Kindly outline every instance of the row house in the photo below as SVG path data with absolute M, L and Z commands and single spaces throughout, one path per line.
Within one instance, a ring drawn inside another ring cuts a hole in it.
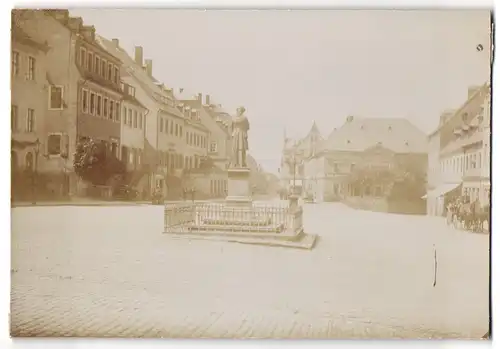
M 45 148 L 51 146 L 47 142 L 48 135 L 44 128 L 46 113 L 52 102 L 49 98 L 46 82 L 46 55 L 49 49 L 48 44 L 30 37 L 13 19 L 11 35 L 11 124 L 11 141 L 12 145 L 11 156 L 12 188 L 12 199 L 21 199 L 31 194 L 25 190 L 32 186 L 25 181 L 32 181 L 34 171 L 46 171 L 44 158 L 39 156 L 40 150 L 45 154 Z
M 121 147 L 120 156 L 126 167 L 128 175 L 126 179 L 126 183 L 131 186 L 136 188 L 140 193 L 148 193 L 150 189 L 147 175 L 150 170 L 148 165 L 144 158 L 146 121 L 148 111 L 144 105 L 139 102 L 135 96 L 135 87 L 123 82 L 122 83 L 122 90 L 123 94 L 121 115 L 122 117 L 120 137 L 121 143 Z
M 463 105 L 456 110 L 444 112 L 441 116 L 439 127 L 429 135 L 430 144 L 429 157 L 429 184 L 426 196 L 427 200 L 427 214 L 440 216 L 445 214 L 445 208 L 449 200 L 458 195 L 463 195 L 472 200 L 478 199 L 483 205 L 490 201 L 490 125 L 491 116 L 490 100 L 491 96 L 489 83 L 482 86 L 469 87 L 467 99 Z
M 353 201 L 370 198 L 382 198 L 387 189 L 380 183 L 364 187 L 364 193 L 360 192 L 360 188 L 351 184 L 351 177 L 357 169 L 370 170 L 386 170 L 402 165 L 414 172 L 425 174 L 427 167 L 427 140 L 425 134 L 407 120 L 400 118 L 366 118 L 349 116 L 341 127 L 333 130 L 326 140 L 319 145 L 316 150 L 305 162 L 305 175 L 307 188 L 317 201 L 334 201 L 338 200 Z
M 164 110 L 168 107 L 168 95 L 157 83 L 153 77 L 152 68 L 152 60 L 144 60 L 142 47 L 135 47 L 135 57 L 133 58 L 121 47 L 118 39 L 109 40 L 99 35 L 97 41 L 107 52 L 119 58 L 122 63 L 120 71 L 122 83 L 128 94 L 133 96 L 134 102 L 127 102 L 127 112 L 126 125 L 122 123 L 123 136 L 126 132 L 130 136 L 125 145 L 128 161 L 122 155 L 122 161 L 130 162 L 131 157 L 142 164 L 142 169 L 147 169 L 146 178 L 140 180 L 147 182 L 143 185 L 148 188 L 150 193 L 159 187 L 165 196 L 168 188 L 166 184 L 168 164 L 171 157 L 166 155 L 166 148 L 163 135 L 165 120 Z M 138 146 L 139 133 L 143 134 L 142 148 Z M 137 128 L 134 127 L 136 118 L 134 114 L 137 110 Z M 169 103 L 173 106 L 173 101 Z M 139 149 L 134 151 L 129 149 Z M 131 112 L 131 118 L 128 117 Z
M 48 96 L 48 105 L 45 109 L 45 118 L 43 124 L 42 148 L 46 172 L 53 174 L 52 180 L 48 185 L 65 190 L 70 194 L 76 194 L 79 181 L 73 170 L 73 157 L 78 140 L 92 138 L 108 143 L 110 150 L 118 154 L 120 139 L 120 110 L 121 96 L 119 67 L 121 63 L 117 58 L 104 50 L 96 43 L 94 26 L 85 26 L 81 17 L 69 17 L 69 10 L 17 10 L 13 12 L 17 24 L 33 39 L 47 44 L 50 48 L 46 55 L 46 75 L 42 77 Z

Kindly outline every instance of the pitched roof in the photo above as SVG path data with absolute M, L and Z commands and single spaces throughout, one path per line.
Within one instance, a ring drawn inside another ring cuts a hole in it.
M 15 42 L 19 42 L 30 46 L 42 51 L 42 52 L 46 52 L 50 49 L 47 43 L 42 43 L 36 40 L 30 36 L 13 20 L 12 23 L 11 36 L 11 40 Z
M 173 115 L 184 118 L 183 114 L 176 108 L 163 103 L 155 94 L 173 99 L 175 102 L 175 97 L 171 89 L 165 87 L 165 85 L 158 82 L 153 76 L 149 76 L 142 66 L 136 63 L 135 60 L 130 57 L 126 51 L 109 40 L 99 35 L 96 35 L 96 41 L 111 54 L 116 56 L 123 62 L 123 66 L 126 72 L 126 74 L 132 77 L 147 91 L 149 91 L 152 98 L 162 105 L 162 109 Z M 159 87 L 164 85 L 164 88 Z
M 427 153 L 427 137 L 425 133 L 420 130 L 409 121 L 403 118 L 367 118 L 357 117 L 350 120 L 346 121 L 341 127 L 331 133 L 326 141 L 322 144 L 322 148 L 326 150 L 355 151 L 364 151 L 376 145 L 380 145 L 397 153 Z

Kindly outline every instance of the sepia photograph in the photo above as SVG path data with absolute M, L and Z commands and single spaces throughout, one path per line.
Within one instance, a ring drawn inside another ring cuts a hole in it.
M 491 339 L 490 243 L 491 231 L 491 106 L 494 21 L 490 10 L 235 10 L 119 8 L 77 8 L 11 10 L 10 82 L 11 92 L 11 248 L 10 333 L 11 337 L 160 338 L 183 339 Z

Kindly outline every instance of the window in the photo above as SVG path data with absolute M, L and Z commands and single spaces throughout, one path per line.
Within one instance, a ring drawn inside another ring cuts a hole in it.
M 103 58 L 101 61 L 101 73 L 104 78 L 106 78 L 106 62 Z
M 210 147 L 210 152 L 213 153 L 217 152 L 217 143 L 215 142 L 211 142 Z
M 181 125 L 179 128 L 179 136 L 182 137 L 183 133 L 183 128 Z
M 34 132 L 35 124 L 35 113 L 34 109 L 30 109 L 30 107 L 27 112 L 27 118 L 26 131 L 29 132 Z
M 126 125 L 127 121 L 127 108 L 125 107 L 123 107 L 123 113 L 124 117 L 123 120 L 123 124 Z
M 28 152 L 25 157 L 25 164 L 26 168 L 28 171 L 32 171 L 33 169 L 33 162 L 34 164 L 33 158 L 33 154 L 30 152 Z
M 100 59 L 96 54 L 95 59 L 95 73 L 98 74 L 100 73 Z
M 19 53 L 15 51 L 13 51 L 12 54 L 12 63 L 11 72 L 14 76 L 18 76 L 19 74 L 19 70 L 20 60 L 19 62 L 20 57 Z
M 18 106 L 16 105 L 11 105 L 11 126 L 12 132 L 14 132 L 18 130 Z
M 101 95 L 97 95 L 97 99 L 96 114 L 97 116 L 101 116 L 102 106 L 102 97 Z
M 105 97 L 104 100 L 103 116 L 106 117 L 108 116 L 108 98 Z
M 141 112 L 139 115 L 139 128 L 142 129 L 143 127 L 143 115 Z
M 174 121 L 170 120 L 170 124 L 168 128 L 170 132 L 170 134 L 173 134 L 174 129 L 173 128 L 173 122 Z
M 89 112 L 88 111 L 88 91 L 84 89 L 82 91 L 82 111 L 85 113 Z
M 134 116 L 133 123 L 133 127 L 136 128 L 138 127 L 137 122 L 138 124 L 138 117 L 137 110 L 134 110 Z
M 110 106 L 109 115 L 109 119 L 113 119 L 114 105 L 114 101 L 110 100 L 109 102 Z
M 30 56 L 29 58 L 28 56 L 28 77 L 27 75 L 28 80 L 35 80 L 35 76 L 36 62 L 35 58 Z
M 80 65 L 84 67 L 86 66 L 86 49 L 82 47 L 81 49 L 80 47 Z
M 108 68 L 107 79 L 112 80 L 112 75 L 113 67 L 112 63 L 108 63 Z
M 164 122 L 163 118 L 160 118 L 160 132 L 163 132 L 163 128 Z M 168 119 L 167 122 L 168 124 Z
M 178 136 L 178 125 L 176 122 L 175 127 L 175 136 Z
M 52 86 L 51 84 L 50 88 L 50 92 L 49 109 L 56 110 L 62 110 L 63 108 L 63 87 L 61 86 Z
M 128 109 L 128 126 L 131 127 L 132 127 L 132 109 Z
M 47 151 L 48 155 L 60 155 L 61 153 L 61 138 L 62 138 L 60 134 L 49 134 L 47 140 Z
M 94 115 L 95 111 L 95 94 L 92 92 L 90 92 L 90 109 L 89 114 L 90 114 Z
M 166 120 L 165 125 L 165 133 L 168 133 L 169 131 L 169 125 L 168 120 Z
M 114 81 L 117 85 L 119 81 L 119 71 L 118 67 L 115 66 L 115 67 Z
M 115 121 L 121 122 L 120 121 L 120 113 L 121 107 L 120 109 L 120 104 L 119 102 L 115 102 Z
M 88 53 L 88 58 L 87 63 L 88 65 L 88 69 L 91 73 L 93 70 L 93 62 L 94 64 L 93 53 L 91 52 Z

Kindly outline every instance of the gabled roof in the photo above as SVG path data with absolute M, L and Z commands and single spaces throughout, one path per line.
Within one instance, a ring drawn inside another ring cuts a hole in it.
M 135 62 L 135 60 L 130 57 L 127 52 L 120 47 L 118 47 L 111 41 L 101 36 L 96 35 L 96 41 L 111 54 L 119 58 L 123 62 L 123 66 L 126 75 L 133 77 L 138 84 L 148 92 L 151 97 L 161 104 L 162 109 L 173 115 L 184 118 L 183 114 L 176 108 L 165 104 L 155 96 L 155 93 L 165 97 L 175 99 L 174 95 L 171 89 L 165 88 L 161 89 L 160 85 L 164 85 L 159 83 L 154 77 L 148 75 L 144 68 Z
M 339 128 L 331 133 L 326 141 L 323 143 L 322 148 L 326 150 L 351 151 L 362 152 L 378 144 L 396 153 L 427 153 L 427 135 L 406 119 L 402 118 L 367 118 L 357 117 L 347 121 Z
M 19 26 L 14 22 L 16 21 L 12 21 L 11 38 L 12 42 L 18 42 L 35 48 L 41 51 L 46 53 L 49 49 L 49 46 L 45 43 L 43 43 L 39 42 L 31 37 Z

